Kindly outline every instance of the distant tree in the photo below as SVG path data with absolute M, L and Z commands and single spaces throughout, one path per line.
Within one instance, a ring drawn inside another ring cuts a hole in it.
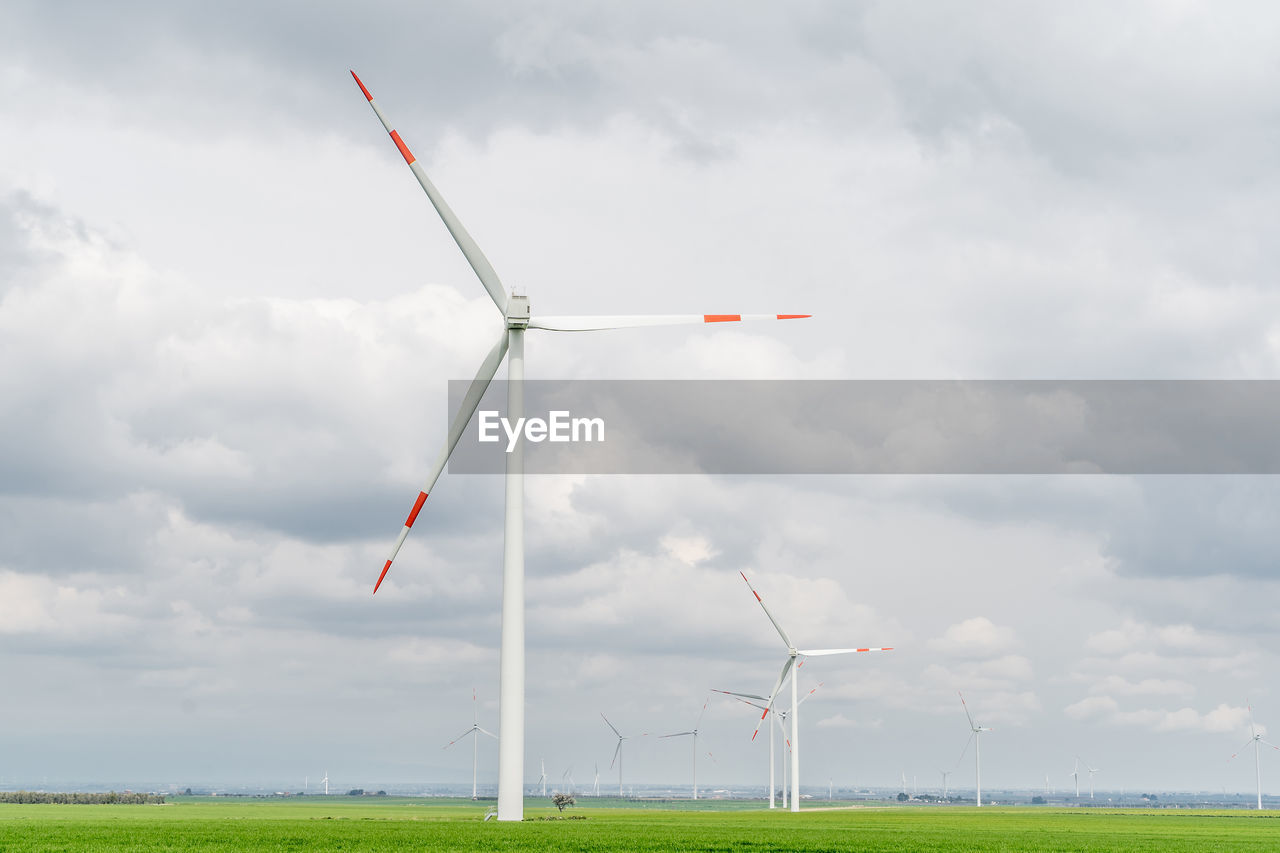
M 352 796 L 362 796 L 364 793 L 364 789 L 350 789 L 347 795 Z
M 900 792 L 897 796 L 897 800 L 900 802 L 905 802 L 910 799 L 908 794 L 904 792 Z
M 192 789 L 189 787 L 184 790 L 183 795 L 188 796 L 192 796 Z
M 377 791 L 376 796 L 387 796 L 387 792 L 384 790 L 381 790 Z
M 561 812 L 568 806 L 572 806 L 576 804 L 576 800 L 572 795 L 563 793 L 555 793 L 551 798 L 554 805 L 556 805 Z
M 1042 796 L 1037 795 L 1032 798 L 1032 804 L 1041 805 L 1046 804 L 1046 799 Z

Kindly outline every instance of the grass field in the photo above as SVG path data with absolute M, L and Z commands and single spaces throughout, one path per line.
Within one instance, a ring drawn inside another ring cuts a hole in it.
M 555 850 L 588 851 L 906 851 L 1274 851 L 1280 849 L 1280 812 L 1164 811 L 1020 808 L 841 808 L 794 815 L 735 801 L 708 802 L 696 812 L 664 804 L 619 808 L 588 804 L 564 812 L 586 820 L 529 820 L 558 814 L 553 807 L 527 807 L 525 823 L 508 825 L 481 821 L 490 803 L 392 798 L 364 799 L 312 797 L 295 801 L 181 798 L 164 805 L 0 805 L 0 851 L 143 851 L 226 850 L 314 851 L 469 850 L 496 851 Z

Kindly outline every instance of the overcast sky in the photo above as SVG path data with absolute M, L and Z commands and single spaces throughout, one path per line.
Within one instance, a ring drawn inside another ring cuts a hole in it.
M 349 76 L 354 67 L 502 276 L 542 313 L 813 313 L 798 323 L 527 336 L 530 378 L 969 379 L 1280 379 L 1277 213 L 1280 208 L 1280 10 L 1269 4 L 640 3 L 63 3 L 10 2 L 0 25 L 0 787 L 39 779 L 297 784 L 328 771 L 335 785 L 445 781 L 469 777 L 470 751 L 440 748 L 470 723 L 473 685 L 483 726 L 496 730 L 502 478 L 445 474 L 377 598 L 371 586 L 445 434 L 447 380 L 469 378 L 501 328 L 491 304 Z M 1100 769 L 1097 787 L 1252 790 L 1252 767 L 1227 758 L 1248 738 L 1247 698 L 1262 722 L 1280 728 L 1275 568 L 1280 546 L 1280 484 L 1272 477 L 973 476 L 535 477 L 527 481 L 528 651 L 527 777 L 616 780 L 602 710 L 625 733 L 685 731 L 712 688 L 767 691 L 786 652 L 737 573 L 744 570 L 799 646 L 890 645 L 894 653 L 811 660 L 800 683 L 824 685 L 802 709 L 804 782 L 868 785 L 974 781 L 958 689 L 984 726 L 984 786 L 1065 786 L 1076 755 Z M 704 722 L 702 784 L 762 784 L 768 763 L 749 709 L 714 699 Z M 687 741 L 628 741 L 628 782 L 687 781 Z M 481 779 L 496 780 L 496 749 L 483 744 Z M 1280 792 L 1280 761 L 1264 762 L 1264 789 Z

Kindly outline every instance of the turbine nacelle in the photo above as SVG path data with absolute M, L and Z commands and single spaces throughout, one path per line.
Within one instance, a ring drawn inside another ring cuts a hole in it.
M 531 318 L 529 300 L 527 295 L 518 295 L 512 294 L 508 300 L 505 312 L 506 321 L 508 329 L 524 329 L 528 327 Z

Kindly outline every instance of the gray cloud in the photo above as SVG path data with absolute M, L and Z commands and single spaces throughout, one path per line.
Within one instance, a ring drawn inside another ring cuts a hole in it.
M 970 9 L 869 4 L 599 6 L 594 4 L 404 6 L 121 4 L 7 4 L 0 14 L 0 85 L 8 109 L 0 133 L 0 619 L 9 702 L 0 734 L 5 776 L 275 778 L 423 779 L 454 771 L 430 733 L 465 726 L 469 687 L 495 697 L 502 480 L 446 474 L 379 596 L 370 587 L 443 434 L 444 380 L 469 376 L 497 330 L 496 317 L 345 72 L 357 68 L 503 274 L 547 312 L 812 311 L 805 328 L 531 339 L 532 378 L 1242 379 L 1276 376 L 1274 196 L 1274 13 L 1084 7 L 1067 15 L 1017 4 Z M 881 660 L 806 665 L 813 720 L 881 721 L 878 728 L 814 728 L 805 773 L 882 784 L 957 755 L 967 732 L 954 690 L 1009 726 L 990 742 L 991 778 L 1035 784 L 1088 734 L 1126 785 L 1234 786 L 1218 746 L 1230 733 L 1173 724 L 1266 697 L 1275 672 L 1267 563 L 1274 498 L 1268 482 L 1075 477 L 656 477 L 528 478 L 529 754 L 585 768 L 613 745 L 583 734 L 600 709 L 625 708 L 634 727 L 685 726 L 711 686 L 766 686 L 780 661 L 768 626 L 736 574 L 745 569 L 796 630 L 899 646 Z M 750 719 L 714 704 L 706 722 L 724 784 L 757 778 L 762 755 L 748 751 Z M 963 624 L 992 624 L 1014 639 L 997 653 L 941 655 L 930 643 Z M 1068 716 L 1087 697 L 1113 699 L 1109 721 L 1175 721 L 1163 733 Z M 636 752 L 637 779 L 678 778 L 685 753 Z M 1189 636 L 1235 650 L 1209 655 L 1140 638 Z M 1139 640 L 1115 661 L 1087 644 L 1111 632 Z

